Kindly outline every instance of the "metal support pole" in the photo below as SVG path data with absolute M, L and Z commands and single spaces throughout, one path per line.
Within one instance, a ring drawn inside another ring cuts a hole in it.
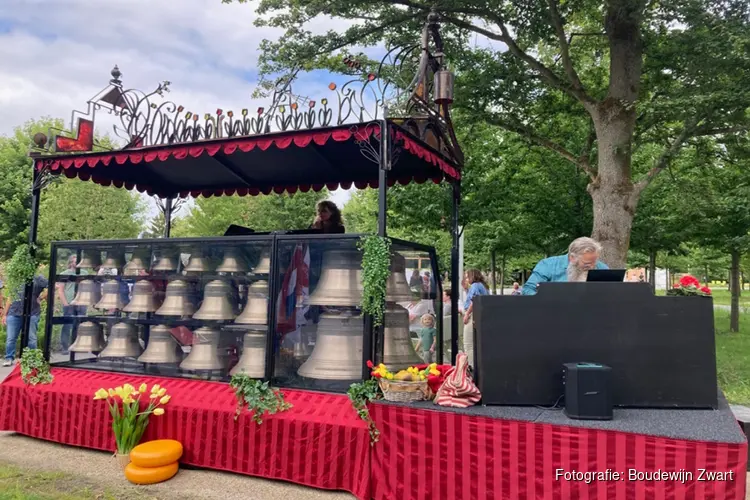
M 29 230 L 29 250 L 32 257 L 34 257 L 37 237 L 38 220 L 41 192 L 39 175 L 33 166 L 32 183 L 31 216 Z M 25 285 L 23 300 L 23 309 L 21 339 L 21 348 L 18 355 L 22 354 L 24 349 L 28 346 L 32 305 L 33 299 L 33 280 Z
M 451 334 L 451 362 L 454 366 L 456 361 L 459 348 L 458 334 L 459 330 L 459 292 L 461 284 L 461 276 L 459 276 L 459 209 L 461 194 L 461 190 L 460 181 L 456 181 L 453 185 L 452 208 L 452 238 L 451 261 Z
M 165 221 L 164 238 L 170 238 L 173 203 L 173 197 L 170 196 L 165 199 L 165 212 L 164 210 Z
M 378 199 L 378 235 L 382 237 L 386 237 L 387 226 L 386 221 L 387 215 L 387 173 L 390 168 L 390 141 L 389 132 L 386 119 L 381 122 L 380 135 L 380 159 L 379 170 Z

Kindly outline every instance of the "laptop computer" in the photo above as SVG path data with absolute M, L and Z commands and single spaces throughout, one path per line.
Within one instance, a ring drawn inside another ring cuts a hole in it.
M 586 282 L 623 282 L 626 274 L 626 269 L 595 269 L 588 271 Z

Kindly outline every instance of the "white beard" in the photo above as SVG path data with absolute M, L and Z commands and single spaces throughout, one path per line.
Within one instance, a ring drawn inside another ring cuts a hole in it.
M 582 270 L 573 263 L 569 263 L 567 270 L 567 276 L 568 282 L 583 282 L 587 280 L 588 270 Z

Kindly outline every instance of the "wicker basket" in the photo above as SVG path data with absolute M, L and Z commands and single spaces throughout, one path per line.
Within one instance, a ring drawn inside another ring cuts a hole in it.
M 384 399 L 388 401 L 401 402 L 423 401 L 431 398 L 432 394 L 427 381 L 420 381 L 416 382 L 408 381 L 399 381 L 391 379 L 386 379 L 380 378 L 379 385 L 384 395 Z

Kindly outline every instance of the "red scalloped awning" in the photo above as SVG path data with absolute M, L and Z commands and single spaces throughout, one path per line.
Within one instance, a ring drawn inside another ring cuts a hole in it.
M 327 189 L 378 187 L 378 166 L 362 154 L 360 145 L 366 142 L 377 149 L 381 126 L 375 122 L 324 129 L 310 130 L 130 149 L 125 151 L 102 152 L 39 158 L 34 162 L 37 169 L 48 168 L 52 174 L 92 181 L 100 185 L 122 187 L 161 196 L 175 195 L 185 196 L 250 195 Z M 460 170 L 442 155 L 396 125 L 390 124 L 395 144 L 399 144 L 403 150 L 389 174 L 389 185 L 460 179 Z

